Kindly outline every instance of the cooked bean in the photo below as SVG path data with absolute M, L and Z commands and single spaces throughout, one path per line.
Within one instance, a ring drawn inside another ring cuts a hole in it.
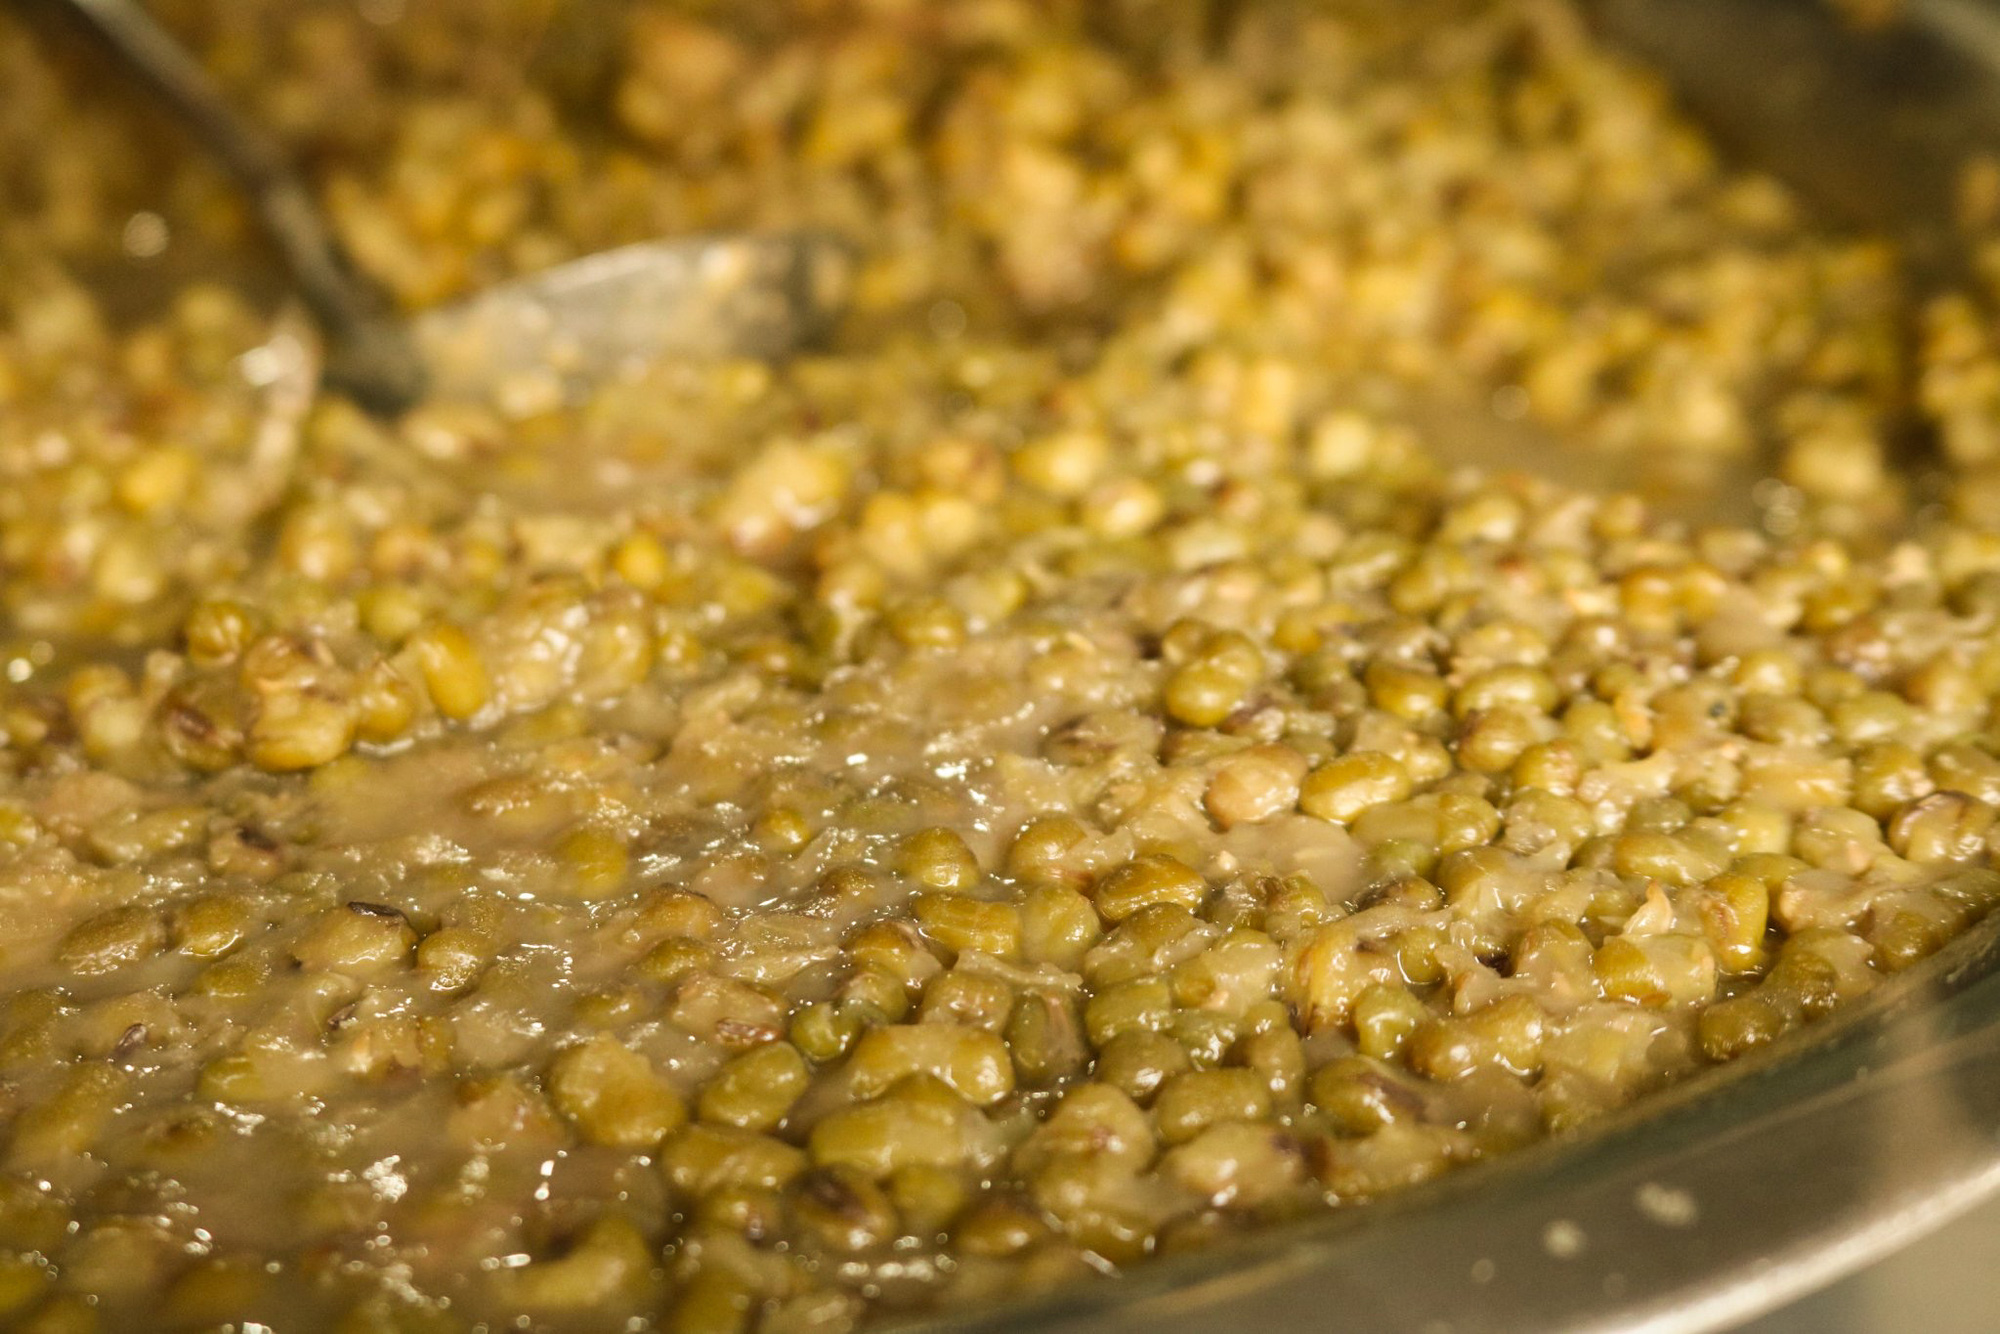
M 668 1183 L 685 1195 L 698 1198 L 724 1188 L 780 1189 L 806 1169 L 806 1155 L 795 1147 L 764 1134 L 735 1128 L 693 1123 L 672 1135 L 661 1148 L 659 1162 Z
M 755 1048 L 732 1059 L 702 1090 L 698 1105 L 701 1118 L 709 1122 L 764 1132 L 776 1127 L 807 1087 L 810 1076 L 803 1056 L 789 1043 L 773 1042 Z
M 1306 813 L 1329 821 L 1350 822 L 1370 808 L 1405 799 L 1413 788 L 1406 768 L 1393 757 L 1377 752 L 1358 752 L 1335 759 L 1308 775 L 1301 789 L 1300 806 Z
M 1192 1070 L 1173 1075 L 1164 1080 L 1154 1101 L 1154 1113 L 1161 1138 L 1171 1145 L 1184 1142 L 1211 1126 L 1228 1121 L 1258 1122 L 1271 1112 L 1271 1095 L 1267 1084 L 1255 1071 L 1228 1068 L 1212 1070 Z
M 825 1117 L 814 1127 L 809 1140 L 812 1161 L 820 1166 L 849 1166 L 877 1180 L 909 1167 L 959 1168 L 974 1154 L 975 1142 L 971 1122 L 979 1114 L 940 1081 L 921 1076 L 897 1086 L 881 1099 L 844 1108 Z
M 932 1075 L 975 1105 L 991 1105 L 1014 1090 L 1013 1067 L 1005 1044 L 993 1033 L 953 1024 L 927 1023 L 880 1028 L 863 1036 L 846 1066 L 850 1082 L 857 1095 L 870 1098 L 912 1074 Z
M 1162 1160 L 1162 1171 L 1170 1178 L 1199 1195 L 1215 1207 L 1254 1208 L 1283 1194 L 1305 1174 L 1305 1153 L 1300 1143 L 1280 1127 L 1240 1123 L 1213 1125 L 1188 1142 L 1171 1149 Z
M 1257 745 L 1224 760 L 1210 780 L 1204 799 L 1208 812 L 1224 830 L 1239 824 L 1260 822 L 1292 809 L 1299 800 L 1301 781 L 1307 772 L 1308 762 L 1300 752 L 1281 744 Z
M 1119 923 L 1145 907 L 1159 904 L 1175 904 L 1191 910 L 1199 907 L 1208 897 L 1211 888 L 1199 874 L 1179 860 L 1167 854 L 1147 854 L 1117 868 L 1094 887 L 1092 895 L 1098 911 L 1106 920 Z

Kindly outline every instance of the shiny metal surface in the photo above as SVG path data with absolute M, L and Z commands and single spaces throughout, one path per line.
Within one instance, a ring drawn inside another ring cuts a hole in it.
M 1913 1329 L 1928 1334 L 1993 1334 L 1996 1300 L 1990 1276 L 2000 1274 L 2000 1197 L 1996 1197 L 1919 1241 L 1796 1302 L 1736 1327 L 1730 1334 L 1902 1334 Z

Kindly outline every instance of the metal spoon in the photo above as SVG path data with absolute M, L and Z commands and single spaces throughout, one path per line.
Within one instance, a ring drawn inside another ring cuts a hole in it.
M 849 255 L 834 238 L 816 234 L 769 236 L 726 234 L 657 240 L 595 254 L 421 314 L 407 323 L 397 317 L 386 294 L 349 259 L 307 187 L 277 144 L 234 111 L 194 57 L 133 0 L 20 0 L 64 16 L 160 97 L 221 164 L 252 205 L 326 342 L 325 379 L 371 411 L 395 416 L 428 395 L 544 399 L 550 392 L 568 397 L 625 367 L 666 357 L 783 356 L 825 330 L 845 301 Z

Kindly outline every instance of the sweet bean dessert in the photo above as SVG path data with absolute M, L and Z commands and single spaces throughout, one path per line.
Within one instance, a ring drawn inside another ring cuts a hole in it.
M 830 341 L 788 361 L 658 364 L 572 402 L 527 382 L 382 422 L 311 382 L 312 344 L 255 260 L 256 233 L 218 174 L 86 60 L 0 13 L 0 1324 L 19 1331 L 599 1331 L 802 1334 L 975 1309 L 1378 1197 L 1606 1115 L 1681 1077 L 1768 1045 L 1930 955 L 1999 902 L 2000 363 L 1991 279 L 1916 301 L 1888 243 L 1820 227 L 1779 183 L 1734 167 L 1564 0 L 638 0 L 158 0 L 156 12 L 299 158 L 359 262 L 412 310 L 614 243 L 707 230 L 825 228 L 857 248 L 854 303 Z M 1641 458 L 1745 475 L 1754 518 L 1730 520 L 1589 481 Z M 1968 246 L 2000 211 L 2000 170 L 1966 174 Z

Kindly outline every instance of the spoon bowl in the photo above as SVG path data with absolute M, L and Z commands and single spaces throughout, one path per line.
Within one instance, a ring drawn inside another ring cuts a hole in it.
M 489 399 L 517 411 L 579 400 L 595 385 L 663 359 L 782 358 L 825 333 L 845 304 L 851 270 L 851 252 L 833 236 L 813 233 L 778 236 L 727 234 L 647 241 L 587 256 L 419 314 L 409 327 L 429 377 L 428 393 L 447 399 Z

